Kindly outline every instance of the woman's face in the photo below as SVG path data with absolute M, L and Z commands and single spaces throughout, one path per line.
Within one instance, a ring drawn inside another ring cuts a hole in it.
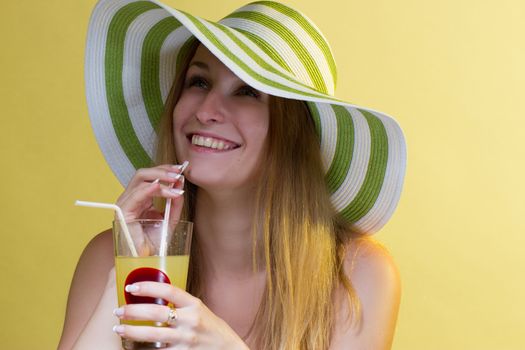
M 228 190 L 251 187 L 258 175 L 269 124 L 269 96 L 247 85 L 235 75 L 203 46 L 200 45 L 189 65 L 180 98 L 173 111 L 176 156 L 181 161 L 188 160 L 190 164 L 186 176 L 190 181 L 200 187 Z

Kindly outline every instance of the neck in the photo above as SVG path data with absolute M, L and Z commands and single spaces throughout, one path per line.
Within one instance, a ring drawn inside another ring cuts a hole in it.
M 210 192 L 201 188 L 197 192 L 197 196 L 195 212 L 195 232 L 197 236 L 202 264 L 203 277 L 207 280 L 214 280 L 227 278 L 242 279 L 254 277 L 252 252 L 253 248 L 253 226 L 255 203 L 254 191 L 240 192 Z

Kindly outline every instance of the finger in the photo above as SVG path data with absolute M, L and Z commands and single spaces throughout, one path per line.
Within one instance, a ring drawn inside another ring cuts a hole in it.
M 168 186 L 155 182 L 152 183 L 143 183 L 139 185 L 132 191 L 127 191 L 126 195 L 121 196 L 117 202 L 117 204 L 122 210 L 127 221 L 132 220 L 138 217 L 145 217 L 145 213 L 157 212 L 153 205 L 153 197 L 161 197 L 175 199 L 181 196 L 185 192 L 177 187 L 173 189 Z M 175 208 L 179 210 L 181 209 L 183 200 L 181 198 L 180 201 L 175 201 Z M 154 213 L 149 217 L 155 217 L 162 218 L 164 214 Z M 181 215 L 178 213 L 177 218 Z
M 166 283 L 150 282 L 138 282 L 127 286 L 126 285 L 125 290 L 133 295 L 140 296 L 146 296 L 163 299 L 171 303 L 178 308 L 191 305 L 195 305 L 197 303 L 201 303 L 199 299 L 194 297 L 185 291 L 175 286 Z
M 164 323 L 167 322 L 170 310 L 170 308 L 166 306 L 155 304 L 128 304 L 114 310 L 114 315 L 123 320 L 144 320 Z
M 150 208 L 153 197 L 176 198 L 185 193 L 181 190 L 176 188 L 171 189 L 167 186 L 163 185 L 158 182 L 154 182 L 152 183 L 144 183 L 140 185 L 135 189 L 129 193 L 125 199 L 119 202 L 121 209 L 127 212 L 138 212 L 138 209 L 144 210 Z
M 157 167 L 140 169 L 136 172 L 125 190 L 117 200 L 117 205 L 126 202 L 134 191 L 148 183 L 151 183 L 155 181 L 160 181 L 178 188 L 182 188 L 184 183 L 184 177 L 181 175 L 184 169 L 184 165 L 162 165 Z
M 166 171 L 161 168 L 142 168 L 137 170 L 128 184 L 127 189 L 132 189 L 140 184 L 144 182 L 152 182 L 158 178 L 163 177 Z
M 152 200 L 159 187 L 154 184 L 148 184 L 144 183 L 131 190 L 126 190 L 117 201 L 115 204 L 121 208 L 127 221 L 140 216 L 145 212 L 152 209 L 153 204 Z
M 122 325 L 117 325 L 112 329 L 120 336 L 131 340 L 145 342 L 159 342 L 173 344 L 179 344 L 181 343 L 192 344 L 196 338 L 195 333 L 190 330 L 179 329 L 171 327 L 140 326 Z
M 180 187 L 182 186 L 168 186 L 161 184 L 159 185 L 160 190 L 157 194 L 162 197 L 167 198 L 176 198 L 181 197 L 184 192 L 184 190 Z
M 152 182 L 156 179 L 168 183 L 172 183 L 176 182 L 179 178 L 181 174 L 181 170 L 180 166 L 176 165 L 162 165 L 154 167 L 150 168 L 144 168 L 138 169 L 128 185 L 128 188 L 132 188 L 143 182 Z
M 181 188 L 181 185 L 174 186 L 174 185 L 184 181 L 182 174 L 179 179 L 176 180 L 175 184 L 171 184 L 168 186 L 166 186 L 162 183 L 160 177 L 151 182 L 144 181 L 138 184 L 132 188 L 128 188 L 120 197 L 117 201 L 117 203 L 124 203 L 130 199 L 130 198 L 138 193 L 143 192 L 149 193 L 151 190 L 151 193 L 155 194 L 155 191 L 159 189 L 166 189 L 171 186 L 177 188 Z M 160 186 L 156 186 L 157 183 L 160 183 Z
M 191 307 L 176 308 L 150 303 L 148 304 L 127 304 L 115 309 L 112 313 L 121 320 L 132 321 L 143 321 L 156 322 L 163 325 L 174 327 L 180 327 L 190 329 L 199 325 L 201 320 L 199 313 L 195 311 L 195 308 L 191 309 Z M 175 314 L 175 320 L 171 320 L 170 325 L 168 323 L 171 310 L 174 310 Z
M 117 200 L 116 204 L 121 208 L 125 207 L 125 203 L 129 202 L 130 197 L 138 191 L 143 190 L 149 188 L 153 191 L 153 187 L 150 188 L 149 186 L 156 182 L 160 181 L 159 180 L 155 180 L 151 183 L 147 182 L 143 182 L 139 183 L 134 186 L 128 185 L 128 186 L 125 191 L 121 194 Z M 153 203 L 149 202 L 148 204 L 149 206 Z

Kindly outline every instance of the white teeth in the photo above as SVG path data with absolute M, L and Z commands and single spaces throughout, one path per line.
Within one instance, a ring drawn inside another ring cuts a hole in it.
M 227 144 L 226 144 L 221 140 L 216 139 L 209 137 L 205 137 L 198 135 L 193 135 L 191 140 L 192 144 L 204 147 L 221 150 L 227 150 L 231 148 L 231 146 Z

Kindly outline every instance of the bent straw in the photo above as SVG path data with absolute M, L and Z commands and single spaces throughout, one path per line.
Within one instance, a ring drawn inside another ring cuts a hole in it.
M 171 208 L 172 199 L 168 198 L 166 202 L 164 217 L 162 229 L 161 234 L 161 239 L 160 246 L 159 250 L 160 256 L 167 256 L 168 225 Z M 186 159 L 181 166 L 179 175 L 180 173 L 181 175 L 189 164 L 189 163 Z M 171 183 L 170 188 L 174 187 Z
M 103 203 L 83 201 L 76 200 L 75 205 L 79 206 L 90 207 L 100 208 L 111 209 L 115 210 L 121 226 L 124 232 L 124 235 L 128 245 L 133 257 L 139 257 L 135 247 L 129 231 L 123 214 L 121 208 L 114 204 Z

